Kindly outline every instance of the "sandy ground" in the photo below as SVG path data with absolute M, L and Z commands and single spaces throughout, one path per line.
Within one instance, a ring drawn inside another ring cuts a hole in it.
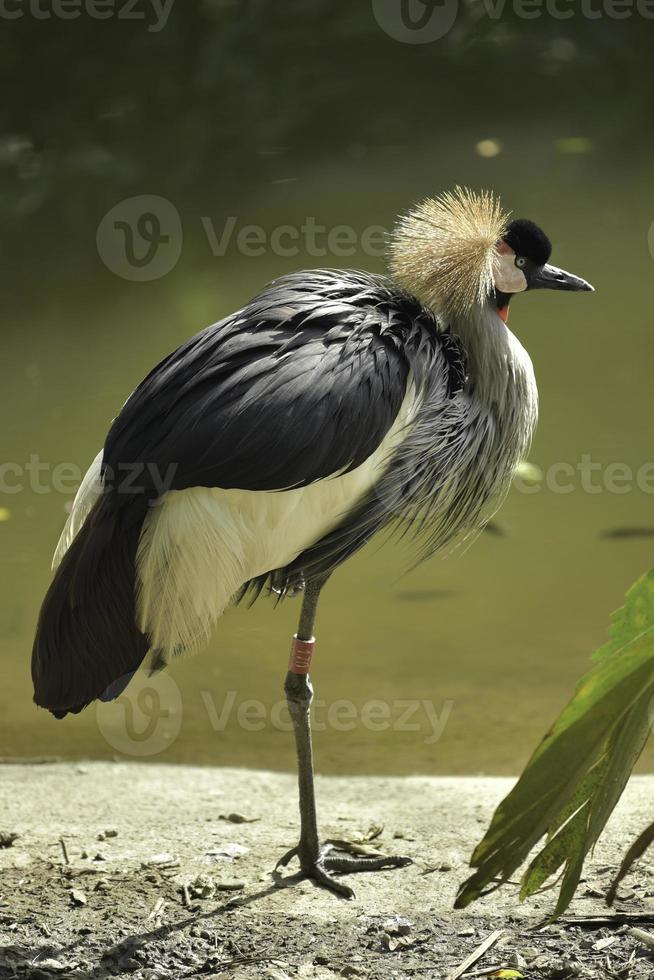
M 601 898 L 611 873 L 629 841 L 651 820 L 654 777 L 634 778 L 591 862 L 569 916 L 553 926 L 538 929 L 553 900 L 548 892 L 521 906 L 512 885 L 463 913 L 451 910 L 456 888 L 466 875 L 467 858 L 511 781 L 491 778 L 325 778 L 317 781 L 323 836 L 354 842 L 370 837 L 382 852 L 407 854 L 415 862 L 405 869 L 352 876 L 357 898 L 348 902 L 291 877 L 279 888 L 270 874 L 276 859 L 295 842 L 297 831 L 295 778 L 291 775 L 248 771 L 122 763 L 2 765 L 0 875 L 0 978 L 78 978 L 130 977 L 134 980 L 203 977 L 334 978 L 449 977 L 485 939 L 502 930 L 495 944 L 464 975 L 487 975 L 503 967 L 528 977 L 654 977 L 654 960 L 645 936 L 654 932 L 654 864 L 645 860 L 622 888 L 616 910 L 608 911 Z M 587 921 L 609 915 L 614 921 Z

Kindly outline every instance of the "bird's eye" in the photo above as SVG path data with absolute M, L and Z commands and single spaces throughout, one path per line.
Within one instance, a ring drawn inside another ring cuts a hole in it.
M 515 264 L 518 268 L 522 269 L 526 266 L 527 262 L 526 258 L 522 256 L 517 256 L 515 260 Z

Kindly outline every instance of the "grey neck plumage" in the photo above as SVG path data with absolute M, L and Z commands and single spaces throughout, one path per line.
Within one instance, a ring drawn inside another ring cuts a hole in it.
M 490 411 L 497 412 L 501 416 L 522 417 L 522 423 L 527 431 L 520 434 L 530 439 L 537 416 L 537 388 L 531 360 L 527 352 L 513 333 L 498 315 L 492 304 L 477 306 L 465 317 L 457 317 L 452 320 L 452 329 L 462 340 L 467 352 L 468 360 L 469 388 L 473 397 L 478 400 Z

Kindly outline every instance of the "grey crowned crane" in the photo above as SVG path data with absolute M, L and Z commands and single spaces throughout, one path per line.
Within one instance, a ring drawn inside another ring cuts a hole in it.
M 82 483 L 53 560 L 56 572 L 41 609 L 31 661 L 36 702 L 60 718 L 95 701 L 117 697 L 144 661 L 152 670 L 202 645 L 225 608 L 247 594 L 304 592 L 285 685 L 299 759 L 300 843 L 279 862 L 298 857 L 302 874 L 346 897 L 354 894 L 334 873 L 403 866 L 405 858 L 353 858 L 321 847 L 316 815 L 309 711 L 313 693 L 309 674 L 319 593 L 332 572 L 382 528 L 394 524 L 415 532 L 420 560 L 478 529 L 497 506 L 528 449 L 537 418 L 537 390 L 530 358 L 506 324 L 512 295 L 533 289 L 592 290 L 587 282 L 548 264 L 552 245 L 531 220 L 509 220 L 492 194 L 459 189 L 422 203 L 399 220 L 390 243 L 390 278 L 357 271 L 304 271 L 279 278 L 238 311 L 199 333 L 158 364 L 126 401 Z

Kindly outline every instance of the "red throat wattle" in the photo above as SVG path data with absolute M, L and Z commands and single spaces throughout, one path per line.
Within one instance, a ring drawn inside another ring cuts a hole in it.
M 508 302 L 506 305 L 497 309 L 497 312 L 501 319 L 506 323 L 508 322 L 509 314 L 509 307 Z

